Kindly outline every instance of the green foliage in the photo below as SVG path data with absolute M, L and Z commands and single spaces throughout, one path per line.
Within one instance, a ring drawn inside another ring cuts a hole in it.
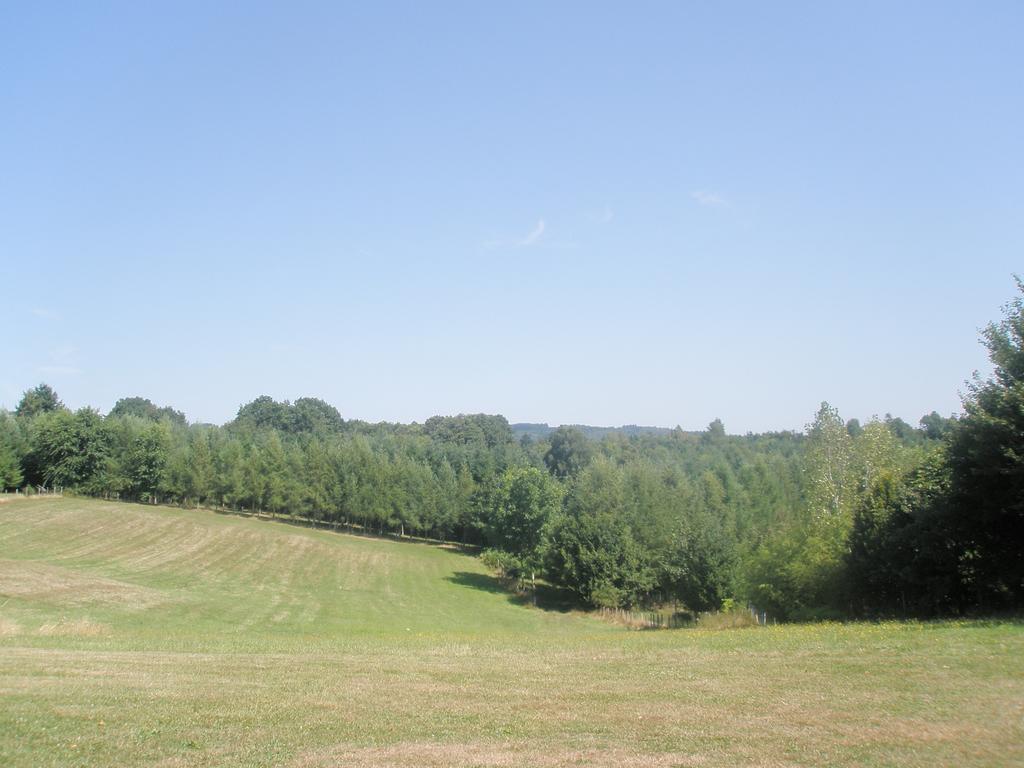
M 168 490 L 168 467 L 170 455 L 170 436 L 168 428 L 163 423 L 150 423 L 143 426 L 132 442 L 125 459 L 125 469 L 129 483 L 128 490 L 135 498 L 157 499 L 164 490 Z
M 959 612 L 968 604 L 961 571 L 962 565 L 950 538 L 945 521 L 949 514 L 950 494 L 950 475 L 946 451 L 940 446 L 932 451 L 920 465 L 902 475 L 887 472 L 879 476 L 857 510 L 850 542 L 848 580 L 852 612 L 862 615 L 912 615 L 931 616 Z
M 931 413 L 921 418 L 919 423 L 926 439 L 934 441 L 939 441 L 944 440 L 951 435 L 958 419 L 954 417 L 944 417 L 933 410 Z
M 481 552 L 480 559 L 482 564 L 487 568 L 495 572 L 502 579 L 513 583 L 517 589 L 524 589 L 528 582 L 532 582 L 534 569 L 528 565 L 519 557 L 509 552 L 498 549 L 486 549 Z
M 734 590 L 736 543 L 724 486 L 716 475 L 706 471 L 699 484 L 697 497 L 689 499 L 689 504 L 668 507 L 676 513 L 669 518 L 670 545 L 660 558 L 663 573 L 661 577 L 662 593 L 683 604 L 693 611 L 706 611 L 717 607 Z
M 291 431 L 292 422 L 290 405 L 287 401 L 279 403 L 269 396 L 263 395 L 240 407 L 234 423 L 237 426 L 244 426 L 256 429 L 266 428 L 287 431 Z
M 848 556 L 848 572 L 850 589 L 860 613 L 868 613 L 874 610 L 892 610 L 906 600 L 905 592 L 901 590 L 901 575 L 893 569 L 901 566 L 901 562 L 890 560 L 897 540 L 895 534 L 896 518 L 903 513 L 903 488 L 899 478 L 888 472 L 877 476 L 856 511 L 850 538 L 850 550 Z
M 0 490 L 19 487 L 24 479 L 19 460 L 13 449 L 6 444 L 0 443 Z
M 277 402 L 269 396 L 263 395 L 251 402 L 240 407 L 232 427 L 237 430 L 276 430 L 289 434 L 325 434 L 340 432 L 345 425 L 337 409 L 322 400 L 315 398 L 300 398 L 293 404 L 288 401 Z
M 809 440 L 804 470 L 807 478 L 808 507 L 814 521 L 826 523 L 831 520 L 835 527 L 841 530 L 849 516 L 854 486 L 850 472 L 853 459 L 853 439 L 839 415 L 838 410 L 823 402 L 812 424 L 806 426 Z
M 513 554 L 527 562 L 538 560 L 542 549 L 542 534 L 549 520 L 559 509 L 562 493 L 561 487 L 542 471 L 533 467 L 511 467 L 503 475 L 494 501 L 495 505 L 490 524 L 489 537 L 494 546 Z
M 109 415 L 116 418 L 132 416 L 138 418 L 153 421 L 159 421 L 166 419 L 183 427 L 186 423 L 185 414 L 170 407 L 159 407 L 153 404 L 149 399 L 139 397 L 121 398 L 111 410 Z
M 215 474 L 216 470 L 210 434 L 205 428 L 195 428 L 189 433 L 185 452 L 186 458 L 185 463 L 186 477 L 184 497 L 194 499 L 197 504 L 206 502 L 211 498 L 215 485 Z
M 716 418 L 708 425 L 706 432 L 702 436 L 705 442 L 713 443 L 722 441 L 726 436 L 725 428 L 723 423 L 720 419 Z
M 480 554 L 481 563 L 487 568 L 497 572 L 502 576 L 506 575 L 510 569 L 515 569 L 518 565 L 516 558 L 510 553 L 496 549 L 485 549 Z
M 606 459 L 597 459 L 582 472 L 566 498 L 565 512 L 553 521 L 546 565 L 550 577 L 553 581 L 574 591 L 586 602 L 603 607 L 618 607 L 639 603 L 656 585 L 656 574 L 647 554 L 635 537 L 622 512 L 627 502 L 623 474 Z
M 44 412 L 34 419 L 30 433 L 31 456 L 42 484 L 80 489 L 87 492 L 94 490 L 106 468 L 110 447 L 110 434 L 97 411 L 86 407 L 74 413 L 63 409 Z
M 923 433 L 919 430 L 914 429 L 913 427 L 901 418 L 886 414 L 884 421 L 898 441 L 908 445 L 914 445 L 920 443 L 924 437 Z
M 338 410 L 334 407 L 322 400 L 317 398 L 304 397 L 296 400 L 292 406 L 292 429 L 299 433 L 316 433 L 320 434 L 340 431 L 343 427 L 343 420 Z
M 439 443 L 463 446 L 479 446 L 493 449 L 513 442 L 512 432 L 505 417 L 482 414 L 467 415 L 461 414 L 457 416 L 435 416 L 428 419 L 424 424 L 423 430 L 431 439 Z
M 791 517 L 770 531 L 745 557 L 741 569 L 742 590 L 751 602 L 779 618 L 817 618 L 841 615 L 851 610 L 858 599 L 850 587 L 851 548 L 856 526 L 865 524 L 864 501 L 876 492 L 881 478 L 892 478 L 917 459 L 916 449 L 900 442 L 892 430 L 891 423 L 874 419 L 865 426 L 852 430 L 841 419 L 837 410 L 823 402 L 812 424 L 808 425 L 807 449 L 803 470 L 806 488 L 803 514 Z
M 27 450 L 27 441 L 24 436 L 22 425 L 13 415 L 4 410 L 0 409 L 0 490 L 20 487 L 24 480 L 24 475 L 22 465 L 23 458 Z
M 25 392 L 15 411 L 18 417 L 32 418 L 41 414 L 57 411 L 64 408 L 56 393 L 49 385 L 42 383 L 34 388 Z
M 1004 320 L 987 326 L 983 335 L 994 370 L 992 379 L 972 382 L 964 402 L 965 414 L 952 430 L 949 446 L 952 504 L 944 521 L 949 535 L 955 543 L 964 578 L 978 604 L 996 607 L 1024 607 L 1024 282 L 1017 278 L 1019 296 L 1004 308 Z
M 589 462 L 593 454 L 593 448 L 582 432 L 576 429 L 565 427 L 561 427 L 550 435 L 550 447 L 544 455 L 544 462 L 551 474 L 560 479 L 575 477 Z

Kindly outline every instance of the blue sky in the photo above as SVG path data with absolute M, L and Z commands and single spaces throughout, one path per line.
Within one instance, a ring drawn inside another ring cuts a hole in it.
M 730 432 L 801 428 L 825 399 L 849 418 L 891 412 L 914 422 L 927 411 L 955 412 L 965 379 L 988 364 L 977 333 L 1015 293 L 1011 273 L 1024 271 L 1024 6 L 1020 3 L 288 3 L 15 3 L 0 11 L 0 321 L 4 330 L 0 404 L 12 409 L 25 389 L 46 380 L 69 405 L 109 409 L 119 397 L 137 395 L 184 410 L 192 420 L 224 422 L 254 396 L 320 396 L 354 419 L 420 421 L 436 413 L 491 411 L 517 421 L 653 424 L 698 429 L 720 416 Z

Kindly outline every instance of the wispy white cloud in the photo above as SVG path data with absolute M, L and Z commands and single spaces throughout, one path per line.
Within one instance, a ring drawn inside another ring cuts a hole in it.
M 45 319 L 59 319 L 60 315 L 55 311 L 45 308 L 35 308 L 30 311 L 34 316 Z
M 547 242 L 544 238 L 546 230 L 546 223 L 544 219 L 540 218 L 532 229 L 524 237 L 490 240 L 486 241 L 482 244 L 485 249 L 492 250 L 506 248 L 530 248 Z
M 727 207 L 729 204 L 728 200 L 718 192 L 707 190 L 697 190 L 690 193 L 690 197 L 702 206 L 713 207 Z
M 530 247 L 535 245 L 540 241 L 544 234 L 546 227 L 545 219 L 540 218 L 534 228 L 524 238 L 518 242 L 518 247 Z

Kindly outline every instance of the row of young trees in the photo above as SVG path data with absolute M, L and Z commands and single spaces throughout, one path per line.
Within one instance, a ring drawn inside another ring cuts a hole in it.
M 60 487 L 95 496 L 244 510 L 483 545 L 490 563 L 529 586 L 539 578 L 572 591 L 586 604 L 605 606 L 647 605 L 672 601 L 696 610 L 714 609 L 730 598 L 749 601 L 781 618 L 888 614 L 929 615 L 1021 607 L 1024 589 L 1024 314 L 1020 297 L 985 335 L 995 368 L 994 378 L 972 384 L 959 421 L 929 413 L 916 429 L 899 419 L 844 422 L 835 409 L 824 403 L 805 432 L 729 436 L 717 419 L 703 432 L 613 434 L 592 441 L 575 429 L 560 428 L 545 439 L 517 438 L 503 416 L 434 417 L 421 425 L 373 424 L 343 419 L 335 408 L 313 397 L 283 403 L 264 396 L 242 407 L 236 419 L 223 427 L 188 423 L 180 412 L 135 397 L 122 400 L 104 417 L 93 409 L 67 410 L 46 384 L 26 392 L 15 413 L 0 412 L 0 485 Z

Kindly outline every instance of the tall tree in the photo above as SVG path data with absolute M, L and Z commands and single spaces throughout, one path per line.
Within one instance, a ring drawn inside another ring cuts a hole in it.
M 40 415 L 34 421 L 31 432 L 31 449 L 36 465 L 40 468 L 42 481 L 46 484 L 86 490 L 92 490 L 91 484 L 100 478 L 106 466 L 110 448 L 109 433 L 98 413 L 94 409 L 83 408 L 74 413 L 64 410 L 57 410 Z
M 11 446 L 4 443 L 0 442 L 0 490 L 5 490 L 9 488 L 17 488 L 23 481 L 23 475 L 18 457 Z
M 197 505 L 204 503 L 211 497 L 214 485 L 215 475 L 214 459 L 210 443 L 209 431 L 206 427 L 194 428 L 190 434 L 187 466 L 188 470 L 187 494 L 193 496 Z
M 168 406 L 158 407 L 148 399 L 140 397 L 120 398 L 110 412 L 109 416 L 115 417 L 134 416 L 138 418 L 154 421 L 159 421 L 163 419 L 167 419 L 176 424 L 184 426 L 186 422 L 185 414 Z
M 48 384 L 42 383 L 25 392 L 15 411 L 17 416 L 30 418 L 43 413 L 53 412 L 65 408 L 56 393 Z
M 490 537 L 496 546 L 516 557 L 534 585 L 537 571 L 541 566 L 543 554 L 543 533 L 549 520 L 558 510 L 562 494 L 560 486 L 544 472 L 534 467 L 513 467 L 504 472 L 496 498 L 496 504 L 490 528 Z
M 0 409 L 0 490 L 19 487 L 24 480 L 22 465 L 22 458 L 26 449 L 22 426 L 8 411 Z
M 852 454 L 850 463 L 851 479 L 859 498 L 871 489 L 877 477 L 884 472 L 896 473 L 899 462 L 899 443 L 889 423 L 873 419 L 865 426 L 853 442 Z
M 650 555 L 638 541 L 622 511 L 628 502 L 622 471 L 606 459 L 597 458 L 583 471 L 568 492 L 563 511 L 552 522 L 550 540 L 546 555 L 546 567 L 551 580 L 573 591 L 589 604 L 604 607 L 615 607 L 631 605 L 642 601 L 657 584 L 657 576 Z
M 838 519 L 848 516 L 852 499 L 851 471 L 853 459 L 853 441 L 837 410 L 823 401 L 813 423 L 807 426 L 808 446 L 805 467 L 808 488 L 807 492 L 809 508 L 813 516 L 822 519 Z
M 170 433 L 163 423 L 147 423 L 135 438 L 129 451 L 126 464 L 127 471 L 130 482 L 130 490 L 136 498 L 146 498 L 156 503 L 168 479 L 167 471 L 170 458 Z
M 995 371 L 990 379 L 982 380 L 976 376 L 964 399 L 965 414 L 954 427 L 949 447 L 949 457 L 952 474 L 952 517 L 949 521 L 950 533 L 956 540 L 964 570 L 963 576 L 970 583 L 979 604 L 991 606 L 1024 606 L 1024 281 L 1017 277 L 1018 296 L 1004 308 L 1004 320 L 987 326 L 982 335 Z
M 576 476 L 590 461 L 593 455 L 593 448 L 580 430 L 563 426 L 554 431 L 549 438 L 550 446 L 544 456 L 544 462 L 550 472 L 555 476 L 562 479 Z
M 343 421 L 338 410 L 321 399 L 305 397 L 296 400 L 292 406 L 292 425 L 295 432 L 316 433 L 323 433 L 336 432 L 342 429 Z
M 270 428 L 290 432 L 293 428 L 293 415 L 291 407 L 287 401 L 278 402 L 268 395 L 263 395 L 240 407 L 233 425 L 239 427 L 244 427 L 256 429 Z

